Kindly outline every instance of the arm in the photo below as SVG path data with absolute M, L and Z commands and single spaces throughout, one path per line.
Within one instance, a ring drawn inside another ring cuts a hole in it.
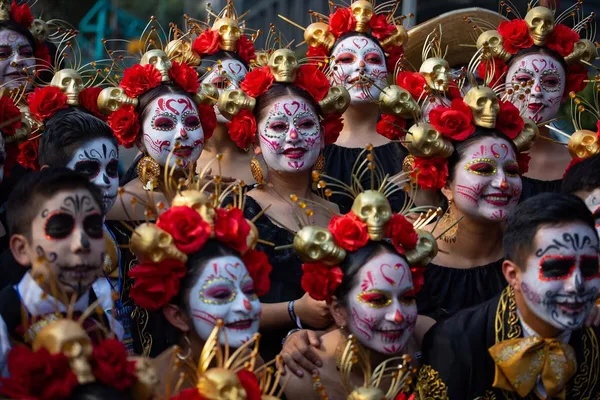
M 296 315 L 300 320 L 302 324 L 319 329 L 326 328 L 332 324 L 329 308 L 324 301 L 317 301 L 313 299 L 306 293 L 303 297 L 295 301 L 294 306 L 294 311 Z M 296 324 L 292 320 L 288 311 L 288 306 L 289 302 L 282 302 L 280 303 L 261 303 L 263 308 L 261 317 L 260 328 L 261 330 L 277 328 L 283 328 L 287 329 L 296 328 Z

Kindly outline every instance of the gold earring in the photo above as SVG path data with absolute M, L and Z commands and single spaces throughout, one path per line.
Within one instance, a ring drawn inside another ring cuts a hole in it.
M 441 236 L 443 241 L 447 243 L 454 243 L 456 242 L 458 227 L 458 223 L 452 214 L 451 208 L 453 201 L 449 199 L 448 203 L 448 207 L 440 222 L 441 224 L 446 230 Z
M 160 175 L 160 166 L 154 159 L 147 155 L 138 162 L 136 169 L 140 180 L 145 190 L 155 190 L 158 186 L 158 178 Z
M 181 353 L 181 351 L 178 351 L 176 355 L 177 358 L 183 361 L 188 359 L 191 355 L 192 351 L 192 347 L 191 342 L 186 332 L 183 337 L 186 347 L 187 348 L 184 354 Z
M 326 161 L 324 156 L 321 152 L 318 157 L 316 161 L 313 169 L 319 172 L 319 173 L 323 173 L 325 170 L 325 161 Z
M 250 162 L 250 167 L 251 173 L 253 177 L 258 185 L 258 186 L 262 186 L 264 184 L 265 180 L 264 181 L 264 176 L 260 163 L 256 157 L 253 157 Z

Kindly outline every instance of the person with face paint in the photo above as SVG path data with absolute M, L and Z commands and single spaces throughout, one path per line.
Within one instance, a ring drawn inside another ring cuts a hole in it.
M 529 399 L 546 398 L 593 399 L 600 390 L 600 365 L 595 358 L 600 330 L 596 327 L 587 329 L 583 326 L 598 297 L 600 286 L 600 273 L 598 259 L 598 238 L 592 214 L 581 199 L 569 194 L 544 193 L 525 200 L 509 218 L 503 241 L 505 256 L 501 269 L 509 284 L 499 295 L 480 305 L 461 312 L 432 328 L 424 339 L 424 364 L 417 387 L 426 398 L 435 398 L 443 392 L 450 399 L 472 399 L 480 396 Z

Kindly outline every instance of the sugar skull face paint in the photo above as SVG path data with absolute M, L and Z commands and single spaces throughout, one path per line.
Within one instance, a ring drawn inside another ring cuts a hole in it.
M 541 319 L 557 329 L 568 330 L 580 328 L 594 305 L 600 288 L 600 278 L 598 254 L 598 239 L 592 228 L 582 223 L 576 222 L 557 226 L 548 226 L 540 228 L 535 237 L 535 253 L 528 258 L 526 267 L 521 276 L 521 290 L 527 306 Z
M 234 59 L 224 59 L 216 62 L 211 66 L 211 70 L 205 75 L 201 81 L 201 83 L 209 83 L 214 85 L 220 94 L 225 90 L 230 90 L 239 88 L 239 84 L 243 79 L 248 71 L 242 62 Z M 218 123 L 225 123 L 229 122 L 226 118 L 222 116 L 216 105 L 214 107 Z
M 320 124 L 318 116 L 313 107 L 302 98 L 297 96 L 285 96 L 272 103 L 268 109 L 264 110 L 258 123 L 259 137 L 259 142 L 262 154 L 268 167 L 276 171 L 284 172 L 305 171 L 312 169 L 323 146 Z
M 465 148 L 460 160 L 455 167 L 455 178 L 451 185 L 455 204 L 462 214 L 475 218 L 491 221 L 498 221 L 506 219 L 509 213 L 513 211 L 517 204 L 522 190 L 522 185 L 515 153 L 512 147 L 506 140 L 489 137 L 485 137 L 472 143 Z
M 221 343 L 225 345 L 225 336 L 231 347 L 237 348 L 247 341 L 258 331 L 261 308 L 260 302 L 254 290 L 253 283 L 244 264 L 238 257 L 230 256 L 223 256 L 211 259 L 207 263 L 195 284 L 189 292 L 189 306 L 195 329 L 198 334 L 203 340 L 207 339 L 219 319 L 224 322 L 224 332 L 220 338 Z
M 103 208 L 106 213 L 115 202 L 119 185 L 118 174 L 118 150 L 114 143 L 105 138 L 97 138 L 83 144 L 80 148 L 76 150 L 71 160 L 66 167 L 86 175 L 90 180 L 93 183 L 101 189 L 103 194 Z
M 61 191 L 45 201 L 41 208 L 42 211 L 32 220 L 32 231 L 29 249 L 33 274 L 39 274 L 46 278 L 54 277 L 60 290 L 70 296 L 74 294 L 78 296 L 86 292 L 101 273 L 105 254 L 105 243 L 103 233 L 103 218 L 101 209 L 87 190 L 80 189 L 76 190 Z M 36 261 L 40 258 L 46 259 L 44 264 Z
M 385 56 L 379 45 L 369 38 L 364 36 L 350 36 L 340 41 L 334 48 L 332 52 L 333 62 L 333 67 L 332 84 L 345 86 L 350 94 L 352 103 L 370 103 L 377 102 L 382 89 L 387 85 L 387 70 Z
M 564 67 L 554 58 L 548 55 L 532 53 L 523 56 L 514 61 L 507 72 L 506 79 L 506 84 L 510 87 L 516 85 L 529 88 L 531 92 L 522 102 L 517 99 L 514 101 L 519 109 L 526 105 L 526 110 L 523 116 L 531 119 L 537 123 L 548 121 L 554 118 L 558 112 L 565 89 L 566 85 L 566 75 Z M 529 82 L 533 84 L 528 86 Z M 517 91 L 518 94 L 523 91 Z
M 26 80 L 27 76 L 33 74 L 33 69 L 36 62 L 34 56 L 34 51 L 31 44 L 24 35 L 9 29 L 4 29 L 0 31 L 0 84 L 9 89 L 17 88 L 27 83 Z
M 357 277 L 357 285 L 349 291 L 347 305 L 349 315 L 348 328 L 353 335 L 364 345 L 381 354 L 397 354 L 402 352 L 413 332 L 417 316 L 417 309 L 415 300 L 412 293 L 413 285 L 410 269 L 406 261 L 397 254 L 383 253 L 368 261 L 362 268 Z
M 600 236 L 600 188 L 597 188 L 584 198 L 585 203 L 589 210 L 593 213 L 596 223 L 596 230 Z
M 147 105 L 148 112 L 143 121 L 143 138 L 142 142 L 143 148 L 160 166 L 164 167 L 169 157 L 169 167 L 173 167 L 179 160 L 181 168 L 185 168 L 198 159 L 204 147 L 204 135 L 198 110 L 193 101 L 187 96 L 175 94 L 168 94 L 155 99 Z M 180 147 L 175 147 L 178 142 Z

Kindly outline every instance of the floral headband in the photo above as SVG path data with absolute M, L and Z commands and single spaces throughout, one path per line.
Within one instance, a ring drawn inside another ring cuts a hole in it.
M 256 68 L 249 72 L 241 83 L 240 89 L 226 90 L 220 94 L 217 106 L 222 115 L 230 120 L 228 128 L 231 139 L 241 148 L 247 149 L 255 140 L 257 128 L 256 119 L 252 112 L 256 104 L 256 99 L 266 93 L 274 83 L 284 83 L 293 85 L 307 92 L 319 106 L 319 112 L 322 117 L 323 134 L 326 144 L 335 143 L 343 126 L 341 116 L 350 103 L 350 97 L 348 91 L 342 86 L 330 86 L 327 76 L 313 64 L 298 65 L 298 61 L 293 51 L 288 49 L 277 49 L 269 56 L 268 65 Z
M 16 106 L 12 97 L 4 94 L 0 99 L 0 131 L 4 141 L 5 159 L 2 161 L 5 168 L 5 174 L 9 174 L 11 169 L 17 161 L 20 152 L 19 150 L 20 142 L 29 136 L 31 129 L 24 121 L 24 116 L 21 110 Z

